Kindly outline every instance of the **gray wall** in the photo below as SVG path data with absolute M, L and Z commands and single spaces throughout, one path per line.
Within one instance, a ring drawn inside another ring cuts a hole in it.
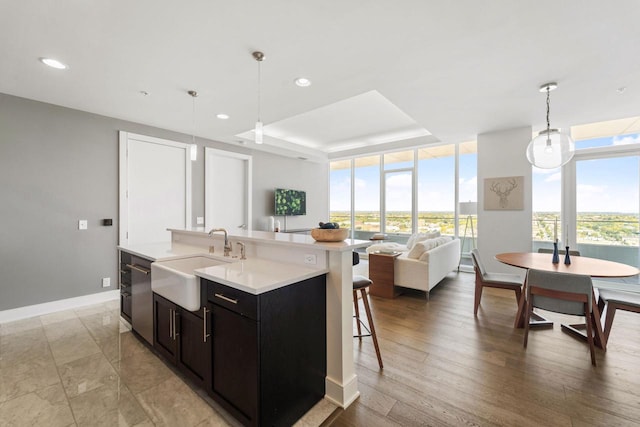
M 328 163 L 317 163 L 288 158 L 266 153 L 260 153 L 253 156 L 253 229 L 264 229 L 264 220 L 274 214 L 274 188 L 284 188 L 306 191 L 307 214 L 303 216 L 291 216 L 286 219 L 288 229 L 312 228 L 317 226 L 318 221 L 328 221 L 329 205 L 328 172 L 329 174 Z M 279 221 L 284 229 L 284 217 L 275 217 Z
M 118 187 L 118 131 L 122 130 L 189 143 L 192 137 L 183 134 L 19 98 L 0 94 L 0 264 L 0 311 L 13 308 L 91 294 L 117 288 Z M 254 224 L 273 211 L 273 188 L 280 187 L 302 189 L 308 192 L 308 215 L 288 222 L 290 227 L 310 227 L 328 214 L 328 164 L 310 163 L 198 138 L 199 150 L 198 161 L 193 164 L 193 225 L 197 216 L 204 216 L 204 164 L 203 145 L 254 155 L 253 210 Z M 79 219 L 88 219 L 88 230 L 79 231 L 76 226 Z M 102 277 L 111 277 L 112 287 L 103 289 L 100 282 Z M 112 218 L 115 224 L 109 228 L 101 225 L 102 218 Z

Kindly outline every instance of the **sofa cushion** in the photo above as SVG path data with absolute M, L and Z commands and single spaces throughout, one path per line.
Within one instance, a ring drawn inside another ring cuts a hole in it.
M 413 248 L 408 252 L 407 257 L 424 261 L 428 260 L 424 254 L 437 247 L 451 241 L 453 237 L 447 236 L 443 236 L 431 239 L 428 239 L 415 243 Z
M 417 242 L 424 241 L 424 240 L 436 238 L 440 236 L 440 230 L 431 230 L 424 233 L 415 233 L 410 236 L 407 242 L 407 249 L 411 250 Z

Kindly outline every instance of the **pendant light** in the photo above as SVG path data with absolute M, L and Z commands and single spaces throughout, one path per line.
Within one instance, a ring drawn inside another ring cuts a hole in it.
M 532 139 L 527 148 L 526 156 L 529 162 L 534 166 L 544 169 L 554 169 L 562 166 L 571 160 L 575 152 L 575 144 L 573 140 L 569 135 L 561 133 L 558 129 L 551 129 L 549 120 L 550 98 L 550 91 L 555 90 L 559 85 L 554 82 L 550 82 L 540 87 L 540 92 L 546 92 L 547 96 L 546 104 L 547 108 L 546 116 L 547 126 L 546 130 L 541 131 L 538 136 Z
M 190 152 L 191 161 L 197 161 L 197 146 L 195 142 L 195 99 L 198 95 L 196 91 L 192 90 L 187 92 L 192 98 L 192 142 Z
M 252 53 L 253 58 L 258 62 L 258 118 L 255 125 L 255 136 L 254 140 L 256 144 L 263 144 L 263 124 L 261 120 L 261 63 L 265 58 L 264 54 L 260 51 L 256 51 Z

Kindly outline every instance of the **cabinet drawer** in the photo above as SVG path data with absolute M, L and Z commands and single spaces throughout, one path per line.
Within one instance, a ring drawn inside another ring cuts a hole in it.
M 228 286 L 213 282 L 208 281 L 207 297 L 208 301 L 254 320 L 259 320 L 258 296 L 247 293 Z

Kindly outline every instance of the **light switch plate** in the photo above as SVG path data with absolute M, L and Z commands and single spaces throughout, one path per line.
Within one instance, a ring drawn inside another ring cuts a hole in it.
M 78 229 L 81 230 L 86 230 L 88 227 L 88 221 L 86 220 L 79 220 L 78 225 Z
M 204 225 L 204 217 L 197 217 L 196 220 L 196 224 L 199 225 Z
M 108 277 L 106 278 L 102 278 L 102 286 L 103 288 L 112 286 L 110 284 L 110 278 Z

